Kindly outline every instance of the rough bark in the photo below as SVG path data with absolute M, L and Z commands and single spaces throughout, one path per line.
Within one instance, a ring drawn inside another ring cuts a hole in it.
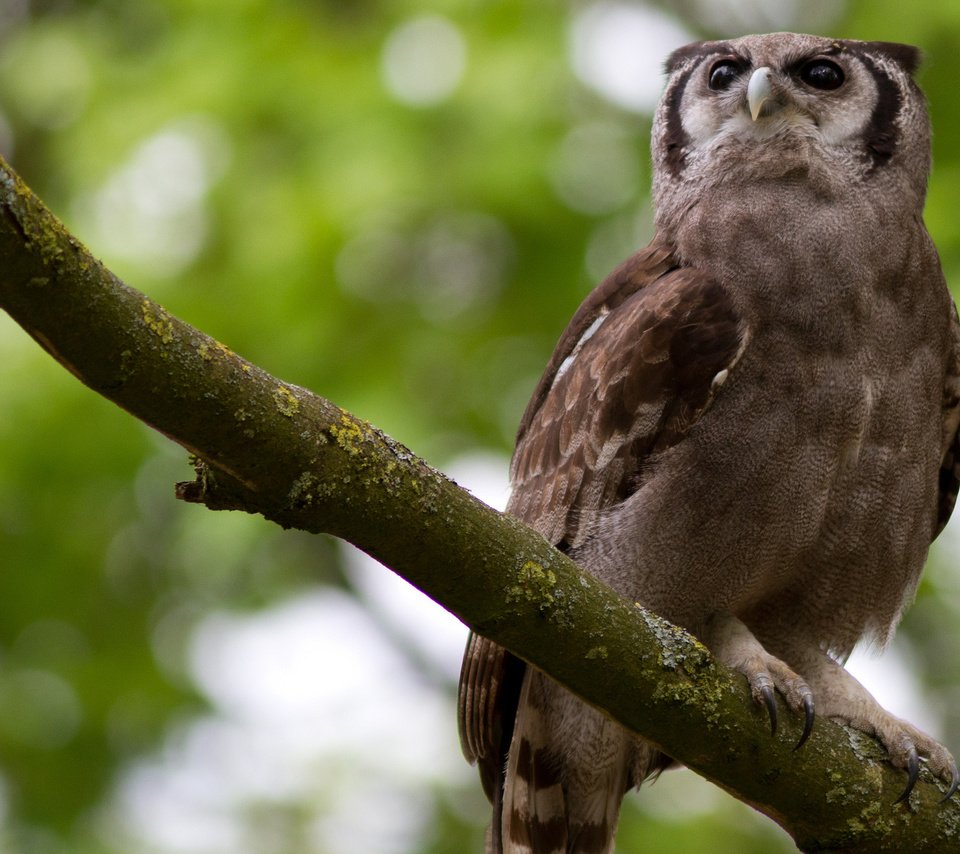
M 949 851 L 960 849 L 960 805 L 938 805 L 944 787 L 926 773 L 906 804 L 893 805 L 906 780 L 885 762 L 883 750 L 870 738 L 820 719 L 808 744 L 795 753 L 801 723 L 783 711 L 781 731 L 772 738 L 764 712 L 751 702 L 744 680 L 718 664 L 692 636 L 620 597 L 577 567 L 532 530 L 484 505 L 381 431 L 306 390 L 278 380 L 119 281 L 88 252 L 39 201 L 7 165 L 0 160 L 0 306 L 80 381 L 188 449 L 197 459 L 198 480 L 178 486 L 179 497 L 215 508 L 256 512 L 283 526 L 332 534 L 352 542 L 388 566 L 472 627 L 545 671 L 677 759 L 783 825 L 804 851 Z

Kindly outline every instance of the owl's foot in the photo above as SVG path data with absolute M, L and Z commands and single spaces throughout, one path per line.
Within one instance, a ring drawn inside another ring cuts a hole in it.
M 776 734 L 778 724 L 776 693 L 781 695 L 789 708 L 804 715 L 804 729 L 794 749 L 800 748 L 807 740 L 812 730 L 815 717 L 813 693 L 803 678 L 779 659 L 769 654 L 741 621 L 727 613 L 717 613 L 709 622 L 703 633 L 703 640 L 719 661 L 746 676 L 754 701 L 766 708 L 770 719 L 772 735 Z
M 871 696 L 869 706 L 857 701 L 844 711 L 827 710 L 827 716 L 877 738 L 885 747 L 893 766 L 905 771 L 907 775 L 906 787 L 894 803 L 901 803 L 908 799 L 918 780 L 921 761 L 925 762 L 929 770 L 936 776 L 948 783 L 948 789 L 941 802 L 949 800 L 960 787 L 960 772 L 952 755 L 944 746 L 911 724 L 887 712 Z
M 838 663 L 818 652 L 800 664 L 816 692 L 820 714 L 877 738 L 886 749 L 893 766 L 906 772 L 908 784 L 894 803 L 901 803 L 908 799 L 918 780 L 921 761 L 926 763 L 929 771 L 949 785 L 942 801 L 948 800 L 960 787 L 960 773 L 952 755 L 944 746 L 911 724 L 886 711 L 862 685 Z

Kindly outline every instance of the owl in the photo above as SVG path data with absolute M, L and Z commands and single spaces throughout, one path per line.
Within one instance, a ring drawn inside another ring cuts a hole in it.
M 653 124 L 655 235 L 649 245 L 623 263 L 585 299 L 562 336 L 522 418 L 511 468 L 513 488 L 508 510 L 617 591 L 697 635 L 720 661 L 742 674 L 775 729 L 778 703 L 804 723 L 804 741 L 817 714 L 876 736 L 905 776 L 905 799 L 916 782 L 920 759 L 947 784 L 949 798 L 958 787 L 957 765 L 948 751 L 922 731 L 885 711 L 842 665 L 859 640 L 885 643 L 915 591 L 929 547 L 951 513 L 959 487 L 960 328 L 922 212 L 930 163 L 930 132 L 924 99 L 913 79 L 920 57 L 914 46 L 779 33 L 687 45 L 666 60 L 668 80 Z M 459 690 L 459 724 L 465 755 L 476 763 L 494 810 L 488 852 L 611 852 L 622 796 L 672 761 L 532 667 L 475 634 L 467 643 Z

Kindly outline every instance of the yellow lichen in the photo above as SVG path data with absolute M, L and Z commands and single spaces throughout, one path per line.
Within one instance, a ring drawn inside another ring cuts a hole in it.
M 634 603 L 647 627 L 656 638 L 661 648 L 660 664 L 664 669 L 673 670 L 681 669 L 689 675 L 696 675 L 699 670 L 709 665 L 712 660 L 708 649 L 694 637 L 683 629 L 647 610 L 639 603 Z
M 273 395 L 278 409 L 282 415 L 291 418 L 299 411 L 300 405 L 299 401 L 290 389 L 286 385 L 281 385 L 276 388 Z
M 142 314 L 145 325 L 158 336 L 163 344 L 170 344 L 173 340 L 173 321 L 162 307 L 145 298 L 141 304 Z
M 340 424 L 332 424 L 329 428 L 329 432 L 340 447 L 350 455 L 355 456 L 361 453 L 359 446 L 361 442 L 368 438 L 369 425 L 357 419 L 353 418 L 345 412 L 341 412 Z
M 527 560 L 517 571 L 517 583 L 510 586 L 507 590 L 506 599 L 507 603 L 524 600 L 530 602 L 540 602 L 542 609 L 555 603 L 554 591 L 557 579 L 553 571 L 532 560 Z

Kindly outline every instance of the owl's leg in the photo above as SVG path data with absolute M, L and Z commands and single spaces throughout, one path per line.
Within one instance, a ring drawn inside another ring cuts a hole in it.
M 810 735 L 814 721 L 814 708 L 813 693 L 803 678 L 782 661 L 768 653 L 743 622 L 727 612 L 718 612 L 707 622 L 701 633 L 703 641 L 719 661 L 746 676 L 754 701 L 765 706 L 770 718 L 772 733 L 777 733 L 777 708 L 775 692 L 780 692 L 790 709 L 804 714 L 804 729 L 796 747 L 801 747 Z
M 813 688 L 817 699 L 818 712 L 824 716 L 845 724 L 875 737 L 884 745 L 894 766 L 908 772 L 907 786 L 896 802 L 903 802 L 908 798 L 918 779 L 920 762 L 923 758 L 932 773 L 947 782 L 949 787 L 943 799 L 948 800 L 960 786 L 960 774 L 953 756 L 945 747 L 909 723 L 887 712 L 876 700 L 842 665 L 818 650 L 811 650 L 799 657 L 791 655 L 791 660 L 801 669 Z

